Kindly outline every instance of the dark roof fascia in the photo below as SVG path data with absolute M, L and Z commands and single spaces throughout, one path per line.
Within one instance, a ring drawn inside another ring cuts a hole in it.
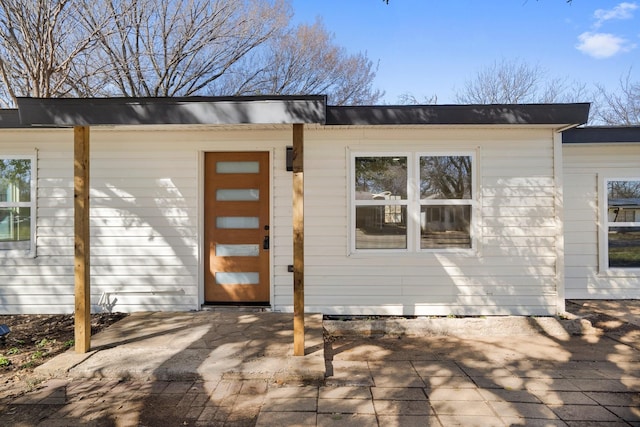
M 31 126 L 76 126 L 99 125 L 152 125 L 175 124 L 189 125 L 200 124 L 210 125 L 263 124 L 325 123 L 326 115 L 326 95 L 310 95 L 308 96 L 265 96 L 243 97 L 191 97 L 149 98 L 17 98 L 21 124 Z
M 576 125 L 587 123 L 590 103 L 575 103 L 573 104 L 521 104 L 455 105 L 384 106 L 349 106 L 327 107 L 327 125 L 481 125 L 556 125 L 561 126 Z
M 16 109 L 0 109 L 0 129 L 28 128 L 28 125 L 24 125 L 20 123 L 19 111 Z
M 600 127 L 587 127 L 570 129 L 562 133 L 562 140 L 563 144 L 599 144 L 626 143 L 640 143 L 640 126 L 620 126 L 618 127 L 606 126 Z

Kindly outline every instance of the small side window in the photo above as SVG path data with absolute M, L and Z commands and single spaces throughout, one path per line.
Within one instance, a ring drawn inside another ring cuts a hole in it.
M 606 180 L 607 199 L 606 203 L 607 267 L 612 268 L 640 268 L 640 178 L 636 179 L 612 179 Z
M 35 202 L 36 198 L 33 174 L 35 160 L 31 158 L 15 157 L 0 157 L 0 255 L 33 255 L 35 251 L 33 241 L 35 222 L 33 218 L 35 214 Z

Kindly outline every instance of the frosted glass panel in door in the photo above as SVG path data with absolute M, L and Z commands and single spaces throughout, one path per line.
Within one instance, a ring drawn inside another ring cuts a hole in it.
M 216 256 L 259 256 L 259 245 L 249 244 L 216 244 L 216 248 L 215 250 Z
M 259 217 L 216 217 L 216 224 L 217 228 L 224 229 L 259 229 Z
M 216 192 L 216 201 L 259 201 L 259 189 L 218 189 Z
M 260 171 L 259 162 L 255 161 L 231 161 L 227 162 L 223 161 L 218 161 L 220 162 L 216 162 L 216 173 L 221 174 L 232 174 L 255 173 L 259 173 Z
M 259 272 L 217 272 L 215 275 L 216 284 L 221 285 L 251 285 L 259 283 Z

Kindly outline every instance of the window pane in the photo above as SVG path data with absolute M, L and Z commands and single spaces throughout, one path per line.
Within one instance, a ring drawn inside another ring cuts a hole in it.
M 421 236 L 420 245 L 421 249 L 458 248 L 471 248 L 470 226 L 471 218 L 471 206 L 467 205 L 431 205 L 421 207 Z
M 407 157 L 357 157 L 355 160 L 355 184 L 356 200 L 386 200 L 407 199 Z
M 608 203 L 608 222 L 640 222 L 640 181 L 621 180 L 619 181 L 610 181 L 607 183 Z
M 357 249 L 407 249 L 406 210 L 406 206 L 392 205 L 385 206 L 360 206 L 356 207 L 356 218 L 355 243 Z
M 15 203 L 22 202 L 31 202 L 31 160 L 27 159 L 0 159 L 0 203 L 5 202 Z
M 420 158 L 420 199 L 472 199 L 472 161 L 471 156 L 424 156 Z
M 30 246 L 31 230 L 31 209 L 26 207 L 21 207 L 17 208 L 0 208 L 0 250 L 5 249 L 21 249 L 28 250 Z
M 632 227 L 610 227 L 608 235 L 608 247 L 609 267 L 640 268 L 640 228 Z

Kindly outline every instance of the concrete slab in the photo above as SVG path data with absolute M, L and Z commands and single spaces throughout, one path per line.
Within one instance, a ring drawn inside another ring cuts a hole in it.
M 196 380 L 215 381 L 222 378 L 241 379 L 268 379 L 281 381 L 322 381 L 325 376 L 323 345 L 322 316 L 310 314 L 305 317 L 305 343 L 307 354 L 301 357 L 293 356 L 292 314 L 274 313 L 224 312 L 204 312 L 186 313 L 134 313 L 92 338 L 92 352 L 80 355 L 70 351 L 54 358 L 36 369 L 36 373 L 43 377 L 57 377 L 67 375 L 71 377 L 131 379 L 166 381 Z

